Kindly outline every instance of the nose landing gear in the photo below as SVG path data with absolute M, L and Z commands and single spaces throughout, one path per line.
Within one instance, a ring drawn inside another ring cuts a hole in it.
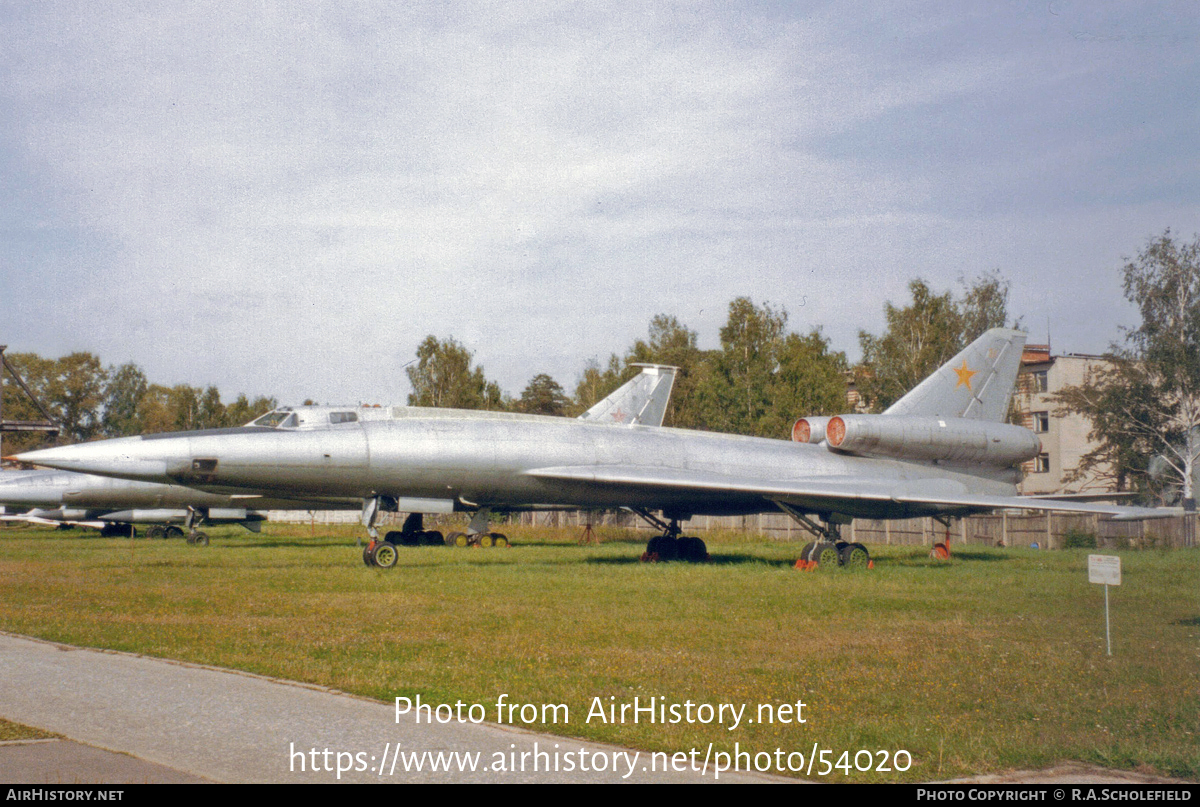
M 709 561 L 709 556 L 705 543 L 702 539 L 692 536 L 680 536 L 679 518 L 670 518 L 669 522 L 659 519 L 643 509 L 633 509 L 635 513 L 653 525 L 663 530 L 663 533 L 650 539 L 641 558 L 641 562 L 662 562 L 676 560 L 696 563 Z

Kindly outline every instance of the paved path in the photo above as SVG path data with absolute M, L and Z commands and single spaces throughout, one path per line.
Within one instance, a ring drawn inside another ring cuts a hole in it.
M 194 784 L 213 783 L 208 779 L 188 774 L 129 755 L 101 749 L 64 739 L 47 740 L 0 742 L 0 781 L 8 784 L 109 785 L 136 784 Z
M 0 748 L 0 781 L 180 781 L 151 777 L 187 776 L 223 782 L 331 782 L 339 780 L 358 782 L 653 782 L 712 781 L 712 774 L 653 771 L 648 753 L 486 724 L 417 725 L 408 718 L 396 723 L 394 706 L 320 688 L 246 674 L 122 653 L 89 650 L 0 633 L 0 718 L 64 735 L 87 746 L 70 743 L 15 744 Z M 422 757 L 424 770 L 404 770 L 404 761 L 394 763 L 397 746 L 403 753 L 440 752 L 452 761 L 453 772 L 429 770 L 430 757 Z M 130 773 L 99 749 L 126 754 L 157 766 Z M 766 777 L 728 775 L 719 781 L 783 781 Z M 456 761 L 467 761 L 466 754 L 477 754 L 477 770 L 459 770 Z M 22 757 L 42 759 L 45 768 L 20 768 Z M 112 780 L 87 778 L 112 764 Z M 73 754 L 88 773 L 74 773 L 68 764 Z M 496 760 L 503 760 L 509 770 L 495 771 Z
M 408 720 L 396 724 L 394 706 L 302 684 L 130 654 L 84 649 L 0 633 L 0 717 L 60 734 L 70 739 L 0 742 L 0 781 L 31 783 L 337 782 L 338 751 L 346 752 L 342 782 L 663 782 L 714 781 L 711 774 L 653 772 L 646 752 L 640 752 L 629 775 L 632 750 L 486 724 L 417 725 Z M 955 783 L 1143 783 L 1180 783 L 1176 780 L 1078 765 L 1066 765 L 1043 771 L 1025 771 L 960 779 Z M 403 752 L 479 753 L 477 771 L 429 771 L 405 771 L 402 762 L 391 768 L 397 744 Z M 720 782 L 786 781 L 777 777 L 721 775 Z M 491 769 L 498 755 L 507 761 L 515 760 L 518 771 L 498 772 Z M 546 754 L 534 772 L 532 756 L 525 756 L 525 770 L 520 770 L 521 755 L 536 751 Z M 378 772 L 386 746 L 388 756 L 383 775 Z M 590 770 L 579 770 L 580 754 Z

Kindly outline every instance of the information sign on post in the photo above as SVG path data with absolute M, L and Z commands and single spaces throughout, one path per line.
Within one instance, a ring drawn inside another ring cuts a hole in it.
M 1107 654 L 1111 657 L 1111 635 L 1110 628 L 1108 586 L 1121 584 L 1121 565 L 1119 556 L 1089 555 L 1088 560 L 1089 583 L 1104 585 L 1105 597 L 1105 611 Z
M 1121 565 L 1119 556 L 1089 555 L 1088 560 L 1089 582 L 1094 584 L 1111 585 L 1121 585 Z

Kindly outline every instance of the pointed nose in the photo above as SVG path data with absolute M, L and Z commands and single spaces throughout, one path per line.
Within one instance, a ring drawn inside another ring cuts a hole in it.
M 186 462 L 186 441 L 157 440 L 150 444 L 139 437 L 132 437 L 44 449 L 16 455 L 17 460 L 41 466 L 114 477 L 169 483 L 168 472 Z

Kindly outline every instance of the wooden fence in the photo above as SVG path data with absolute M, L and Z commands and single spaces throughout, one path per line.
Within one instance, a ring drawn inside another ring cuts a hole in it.
M 952 545 L 1008 546 L 1059 549 L 1067 545 L 1094 545 L 1098 548 L 1181 548 L 1198 546 L 1198 519 L 1196 515 L 1134 521 L 1116 521 L 1098 516 L 1055 513 L 1024 515 L 1001 513 L 951 521 L 949 535 Z M 947 539 L 947 528 L 930 518 L 887 521 L 860 519 L 842 528 L 842 538 L 871 545 L 910 545 L 929 546 Z M 762 535 L 781 540 L 807 542 L 812 537 L 783 512 L 734 517 L 697 516 L 683 525 L 684 533 L 702 535 L 716 530 Z M 550 511 L 513 514 L 509 519 L 513 525 L 560 527 L 613 526 L 652 533 L 658 530 L 627 511 Z M 323 524 L 359 522 L 360 514 L 353 511 L 270 511 L 269 519 L 275 521 Z M 406 514 L 383 513 L 378 522 L 380 527 L 398 527 Z

